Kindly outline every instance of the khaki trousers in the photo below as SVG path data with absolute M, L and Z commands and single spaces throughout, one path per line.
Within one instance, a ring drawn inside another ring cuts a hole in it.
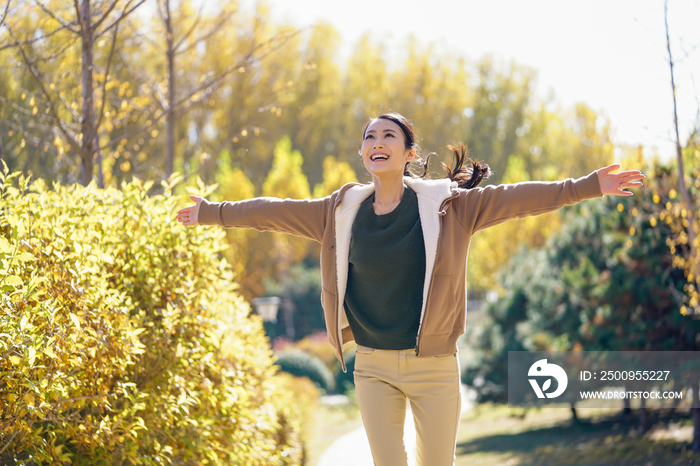
M 416 466 L 452 466 L 454 462 L 461 403 L 459 366 L 456 354 L 445 356 L 418 358 L 413 350 L 376 350 L 358 345 L 355 362 L 354 378 L 357 398 L 363 422 L 370 444 L 375 466 L 406 466 L 408 461 L 403 439 L 403 430 L 406 413 L 406 401 L 410 402 L 416 429 Z

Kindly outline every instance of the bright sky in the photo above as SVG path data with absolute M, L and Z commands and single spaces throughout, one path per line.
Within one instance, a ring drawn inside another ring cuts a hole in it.
M 674 156 L 673 109 L 666 47 L 663 0 L 343 0 L 266 0 L 275 18 L 301 27 L 324 21 L 330 23 L 340 32 L 343 42 L 339 58 L 347 57 L 360 36 L 370 30 L 374 39 L 383 39 L 398 56 L 408 35 L 413 34 L 423 43 L 433 42 L 475 60 L 490 53 L 497 63 L 515 62 L 538 70 L 537 94 L 543 98 L 553 92 L 557 100 L 567 107 L 580 100 L 611 119 L 615 142 L 656 147 L 664 159 Z M 669 0 L 669 24 L 675 68 L 681 141 L 686 139 L 696 121 L 700 98 L 700 0 Z M 249 9 L 255 0 L 242 0 L 245 9 Z

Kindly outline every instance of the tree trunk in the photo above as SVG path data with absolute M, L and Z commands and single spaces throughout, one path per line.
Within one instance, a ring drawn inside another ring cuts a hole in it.
M 693 423 L 694 427 L 693 432 L 692 452 L 700 452 L 700 393 L 698 393 L 700 386 L 697 376 L 694 376 L 691 382 L 692 392 L 693 398 L 691 408 L 693 416 Z
M 671 78 L 671 84 L 673 100 L 674 120 L 674 125 L 676 141 L 676 151 L 678 167 L 678 181 L 681 198 L 687 213 L 688 225 L 688 243 L 690 246 L 690 252 L 691 270 L 694 275 L 694 280 L 697 285 L 700 285 L 700 259 L 696 242 L 695 219 L 695 215 L 692 202 L 685 183 L 684 174 L 684 167 L 682 155 L 682 147 L 680 141 L 678 125 L 676 92 L 673 67 L 673 62 L 670 41 L 667 16 L 668 4 L 666 0 L 665 5 L 665 22 L 667 47 Z
M 98 147 L 97 152 L 97 170 L 98 182 L 98 186 L 100 189 L 104 189 L 104 177 L 102 164 L 103 162 L 102 152 Z
M 166 154 L 165 178 L 169 178 L 172 173 L 174 168 L 175 134 L 176 119 L 175 112 L 176 103 L 175 98 L 175 65 L 174 34 L 172 24 L 170 6 L 170 0 L 165 0 L 165 4 L 166 14 L 165 18 L 167 49 L 168 73 L 167 115 Z
M 85 186 L 89 184 L 93 176 L 93 166 L 95 131 L 93 67 L 93 36 L 91 16 L 90 0 L 82 0 L 81 10 L 82 30 L 82 89 L 83 103 L 81 129 L 82 137 L 82 150 L 83 148 L 80 178 L 80 183 Z
M 623 415 L 627 415 L 631 414 L 631 410 L 630 401 L 629 399 L 625 397 L 624 400 L 624 404 Z
M 639 413 L 640 423 L 642 433 L 645 433 L 649 431 L 651 426 L 650 421 L 648 409 L 646 407 L 646 400 L 642 397 L 640 401 L 640 409 Z
M 572 401 L 570 404 L 570 407 L 572 415 L 572 420 L 574 424 L 578 423 L 578 419 L 574 401 L 573 403 Z

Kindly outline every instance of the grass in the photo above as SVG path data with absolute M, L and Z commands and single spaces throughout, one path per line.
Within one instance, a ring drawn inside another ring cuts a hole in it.
M 555 466 L 566 465 L 589 466 L 662 466 L 700 464 L 700 454 L 692 454 L 687 437 L 691 423 L 688 413 L 674 414 L 669 411 L 654 411 L 654 428 L 646 435 L 640 435 L 638 428 L 638 419 L 635 414 L 623 416 L 621 410 L 591 409 L 578 409 L 579 422 L 573 423 L 569 409 L 551 408 L 526 410 L 499 405 L 480 405 L 462 416 L 458 438 L 456 466 L 476 465 L 485 466 Z M 680 441 L 673 436 L 674 432 L 683 434 Z

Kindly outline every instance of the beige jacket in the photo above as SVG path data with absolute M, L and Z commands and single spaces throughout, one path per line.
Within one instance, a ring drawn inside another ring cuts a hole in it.
M 448 179 L 430 180 L 404 178 L 404 182 L 416 192 L 426 251 L 426 273 L 423 291 L 423 301 L 416 346 L 417 356 L 435 356 L 455 353 L 457 338 L 465 332 L 466 318 L 466 262 L 471 236 L 476 232 L 511 219 L 546 213 L 583 200 L 602 196 L 597 175 L 595 171 L 586 177 L 555 182 L 525 182 L 464 190 Z M 330 343 L 335 347 L 336 355 L 346 370 L 342 352 L 343 344 L 354 339 L 343 307 L 348 275 L 348 262 L 352 223 L 362 201 L 373 193 L 375 185 L 350 183 L 325 198 L 298 200 L 263 197 L 236 202 L 210 203 L 203 199 L 199 213 L 199 223 L 286 233 L 315 240 L 321 243 L 322 304 Z

